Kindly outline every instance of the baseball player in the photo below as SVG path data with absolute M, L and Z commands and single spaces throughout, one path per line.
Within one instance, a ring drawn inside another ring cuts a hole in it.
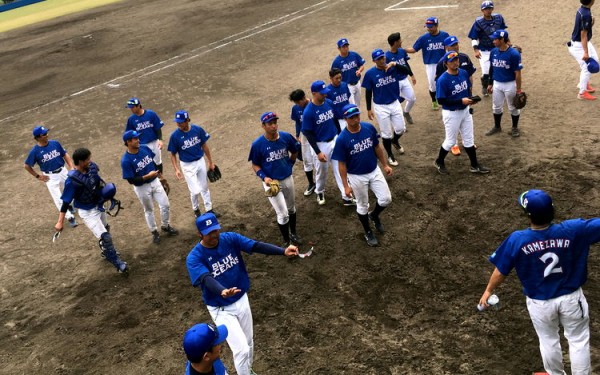
M 459 51 L 459 42 L 457 36 L 450 36 L 444 40 L 444 44 L 446 51 L 454 51 L 458 52 L 459 68 L 465 70 L 469 74 L 470 86 L 469 94 L 472 94 L 473 76 L 476 70 L 470 58 L 465 54 Z M 435 81 L 447 70 L 447 68 L 443 57 L 438 63 L 436 67 L 436 74 Z M 456 156 L 460 156 L 461 152 L 457 142 L 451 149 L 452 154 Z M 471 114 L 474 112 L 470 109 Z M 487 93 L 487 86 L 486 91 Z
M 436 99 L 436 92 L 435 73 L 436 65 L 441 58 L 443 57 L 445 52 L 443 42 L 449 35 L 449 34 L 443 31 L 439 30 L 439 20 L 435 17 L 428 17 L 425 23 L 428 32 L 419 37 L 412 48 L 406 48 L 406 53 L 415 53 L 422 50 L 422 56 L 429 84 L 429 91 L 432 102 L 432 110 L 438 110 L 439 108 Z
M 514 98 L 517 93 L 521 92 L 521 73 L 522 67 L 521 56 L 519 52 L 508 44 L 508 32 L 504 30 L 496 30 L 492 35 L 493 42 L 496 47 L 490 52 L 490 83 L 488 86 L 488 92 L 492 94 L 494 122 L 494 127 L 485 134 L 488 136 L 501 132 L 501 121 L 504 103 L 506 101 L 508 108 L 511 113 L 512 123 L 512 130 L 511 135 L 514 137 L 520 137 L 520 132 L 518 126 L 520 110 L 515 107 L 513 103 Z
M 592 28 L 594 24 L 594 18 L 591 12 L 591 8 L 594 4 L 595 0 L 580 0 L 581 6 L 578 10 L 575 19 L 575 23 L 570 42 L 567 43 L 569 52 L 579 65 L 581 70 L 578 88 L 579 88 L 578 99 L 583 100 L 594 100 L 597 98 L 590 94 L 596 91 L 590 84 L 590 74 L 586 63 L 591 57 L 598 62 L 598 56 L 595 47 L 591 44 L 592 32 Z
M 392 169 L 388 164 L 384 153 L 379 141 L 379 135 L 376 129 L 372 124 L 360 121 L 360 110 L 355 104 L 347 104 L 343 110 L 343 115 L 347 120 L 347 128 L 342 131 L 336 141 L 332 158 L 337 161 L 347 197 L 355 196 L 357 201 L 357 214 L 365 233 L 365 239 L 368 246 L 378 246 L 378 241 L 369 224 L 369 217 L 374 223 L 375 227 L 380 233 L 384 233 L 384 227 L 380 220 L 380 214 L 392 201 L 390 190 L 383 174 L 377 163 L 378 159 L 381 163 L 386 174 L 391 177 Z M 377 199 L 376 205 L 373 211 L 369 213 L 369 188 L 373 191 Z
M 452 146 L 456 144 L 458 132 L 460 132 L 462 136 L 463 145 L 469 157 L 471 165 L 470 172 L 474 173 L 483 174 L 490 173 L 489 169 L 479 164 L 476 154 L 476 149 L 474 145 L 473 124 L 473 119 L 468 107 L 476 103 L 470 97 L 470 91 L 472 83 L 469 73 L 464 70 L 459 68 L 460 61 L 458 52 L 454 51 L 448 51 L 444 57 L 445 63 L 447 67 L 447 71 L 439 77 L 437 81 L 436 94 L 438 102 L 442 105 L 442 117 L 445 129 L 445 139 L 440 148 L 438 158 L 433 162 L 440 174 L 448 174 L 444 161 L 445 158 Z
M 365 88 L 366 94 L 366 105 L 368 113 L 368 117 L 371 121 L 376 117 L 379 124 L 383 144 L 388 156 L 388 163 L 393 166 L 397 166 L 398 163 L 392 151 L 392 144 L 397 149 L 400 154 L 404 154 L 404 149 L 398 141 L 405 131 L 405 125 L 402 107 L 400 103 L 404 100 L 399 94 L 398 85 L 398 78 L 400 73 L 408 73 L 408 69 L 395 60 L 386 64 L 385 53 L 380 49 L 375 49 L 372 53 L 372 59 L 375 65 L 366 72 L 361 86 Z
M 192 285 L 201 289 L 203 299 L 214 322 L 218 325 L 225 325 L 229 332 L 227 341 L 232 352 L 237 375 L 248 375 L 253 374 L 252 368 L 254 347 L 253 340 L 253 321 L 247 293 L 250 287 L 250 282 L 242 252 L 249 254 L 258 253 L 269 255 L 284 255 L 288 257 L 298 256 L 298 248 L 293 245 L 283 248 L 253 240 L 233 232 L 220 232 L 221 227 L 215 215 L 211 213 L 205 213 L 196 219 L 196 224 L 201 240 L 191 251 L 187 257 L 186 264 Z
M 481 78 L 482 92 L 484 96 L 488 96 L 488 92 L 487 87 L 491 81 L 489 78 L 490 60 L 490 53 L 494 46 L 491 36 L 495 31 L 501 29 L 505 30 L 507 27 L 501 14 L 493 13 L 494 5 L 492 1 L 482 1 L 481 6 L 482 16 L 477 17 L 470 30 L 468 36 L 472 41 L 472 45 L 475 53 L 475 57 L 479 60 L 482 76 Z
M 338 122 L 342 131 L 346 126 L 346 122 L 343 118 L 342 114 L 342 110 L 345 105 L 354 101 L 348 85 L 342 81 L 342 74 L 341 70 L 337 68 L 334 68 L 329 71 L 330 80 L 331 84 L 327 87 L 329 90 L 326 97 L 333 102 L 335 116 Z
M 557 224 L 553 224 L 554 210 L 551 197 L 543 190 L 529 190 L 520 195 L 519 203 L 529 218 L 529 228 L 512 232 L 488 259 L 496 266 L 485 290 L 480 299 L 480 304 L 486 306 L 489 297 L 514 268 L 523 287 L 528 311 L 539 339 L 540 350 L 545 370 L 548 374 L 554 375 L 565 374 L 559 334 L 560 325 L 568 342 L 572 375 L 591 375 L 589 316 L 588 304 L 582 290 L 582 285 L 587 281 L 587 261 L 591 244 L 600 243 L 600 218 L 567 220 Z
M 214 213 L 212 206 L 211 195 L 208 187 L 207 168 L 205 160 L 205 155 L 209 170 L 214 170 L 215 168 L 207 142 L 210 136 L 204 129 L 197 125 L 191 124 L 188 112 L 181 110 L 176 112 L 174 121 L 177 125 L 177 129 L 171 134 L 168 146 L 168 150 L 170 153 L 170 158 L 178 180 L 185 178 L 190 194 L 192 204 L 192 208 L 197 218 L 202 214 L 199 207 L 198 195 L 201 194 L 206 212 Z M 179 167 L 177 161 L 177 155 L 179 155 L 181 170 Z
M 68 170 L 74 169 L 73 162 L 71 158 L 67 152 L 57 140 L 49 140 L 48 135 L 49 130 L 43 126 L 36 126 L 33 130 L 33 134 L 36 144 L 30 151 L 24 163 L 24 168 L 33 176 L 38 180 L 44 182 L 58 210 L 60 210 L 62 205 L 61 196 L 61 191 L 67 178 Z M 69 205 L 69 208 L 65 215 L 69 224 L 72 229 L 78 225 L 73 214 L 73 207 Z M 36 163 L 39 165 L 42 175 L 38 174 L 33 168 Z M 64 166 L 66 161 L 68 169 Z
M 252 143 L 248 159 L 252 164 L 252 168 L 256 175 L 262 180 L 262 184 L 265 191 L 270 189 L 270 183 L 274 180 L 278 180 L 280 185 L 280 192 L 274 196 L 268 198 L 276 213 L 278 223 L 285 245 L 289 245 L 290 241 L 297 245 L 302 244 L 302 240 L 297 234 L 296 227 L 297 217 L 295 204 L 294 181 L 292 173 L 292 168 L 298 153 L 298 142 L 290 133 L 278 131 L 278 116 L 273 112 L 264 112 L 260 118 L 264 134 L 260 136 Z
M 211 323 L 202 323 L 195 325 L 185 332 L 183 340 L 183 348 L 187 358 L 186 370 L 185 375 L 200 375 L 204 374 L 219 375 L 227 375 L 228 373 L 220 358 L 223 343 L 228 336 L 228 331 L 225 325 L 216 326 Z
M 333 166 L 333 172 L 337 185 L 342 197 L 342 203 L 346 206 L 351 206 L 356 204 L 354 198 L 350 199 L 346 197 L 343 185 L 337 165 L 337 161 L 331 160 L 331 156 L 337 135 L 340 129 L 339 123 L 335 117 L 333 102 L 325 97 L 330 92 L 323 81 L 316 81 L 311 84 L 312 99 L 303 112 L 302 121 L 302 132 L 315 152 L 316 157 L 315 161 L 316 173 L 316 186 L 315 191 L 317 195 L 317 201 L 319 205 L 325 205 L 325 186 L 327 178 L 327 174 L 330 164 Z
M 118 273 L 125 273 L 129 270 L 127 263 L 121 260 L 117 251 L 114 247 L 107 220 L 107 215 L 102 205 L 107 200 L 113 197 L 116 192 L 115 184 L 106 184 L 99 175 L 99 168 L 91 159 L 91 151 L 85 148 L 79 148 L 74 151 L 73 156 L 74 169 L 69 172 L 61 198 L 62 204 L 57 222 L 54 228 L 57 232 L 61 232 L 63 228 L 63 222 L 71 202 L 79 211 L 79 215 L 83 220 L 85 224 L 99 241 L 102 257 L 116 267 Z
M 385 52 L 386 62 L 387 63 L 394 61 L 401 65 L 404 65 L 408 71 L 407 73 L 399 73 L 398 79 L 400 91 L 399 95 L 405 99 L 406 103 L 403 113 L 405 121 L 409 124 L 413 124 L 413 120 L 410 112 L 416 101 L 416 97 L 414 92 L 413 85 L 416 85 L 416 80 L 408 62 L 410 59 L 405 49 L 402 48 L 402 40 L 399 31 L 388 35 L 388 43 L 391 49 Z M 410 83 L 408 78 L 410 75 Z
M 307 99 L 304 91 L 300 89 L 296 89 L 290 93 L 289 97 L 290 101 L 294 102 L 294 105 L 291 110 L 291 118 L 295 123 L 296 139 L 300 142 L 303 167 L 308 182 L 308 186 L 304 192 L 304 196 L 310 196 L 315 191 L 316 185 L 314 181 L 313 173 L 316 156 L 306 137 L 301 135 L 302 119 L 304 110 L 310 101 Z
M 161 221 L 161 230 L 166 233 L 172 236 L 178 234 L 178 231 L 170 225 L 170 204 L 166 193 L 162 185 L 159 181 L 160 173 L 156 164 L 155 164 L 153 151 L 147 145 L 140 145 L 140 133 L 134 130 L 129 130 L 123 133 L 123 141 L 127 149 L 121 160 L 122 177 L 134 186 L 134 191 L 139 200 L 144 210 L 146 222 L 152 234 L 154 243 L 160 243 L 160 238 L 154 214 L 154 201 L 156 201 L 160 209 Z
M 352 101 L 358 106 L 360 106 L 361 93 L 360 92 L 360 81 L 361 75 L 364 69 L 365 60 L 357 53 L 349 50 L 349 44 L 348 39 L 342 38 L 336 43 L 340 54 L 332 61 L 331 69 L 336 68 L 342 70 L 342 81 L 348 84 L 352 97 Z

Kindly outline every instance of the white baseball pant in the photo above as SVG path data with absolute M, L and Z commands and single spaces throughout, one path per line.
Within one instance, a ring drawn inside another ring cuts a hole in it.
M 405 125 L 403 111 L 400 102 L 397 100 L 389 104 L 379 104 L 373 103 L 373 110 L 379 125 L 382 139 L 393 139 L 394 133 L 402 135 L 405 131 Z
M 158 178 L 155 178 L 152 182 L 144 184 L 140 186 L 134 186 L 134 191 L 143 207 L 145 215 L 146 222 L 151 232 L 157 230 L 157 226 L 154 214 L 154 201 L 156 201 L 159 207 L 161 219 L 161 225 L 166 228 L 170 223 L 170 205 L 168 197 L 163 187 Z
M 199 209 L 198 195 L 201 194 L 206 212 L 212 209 L 212 204 L 210 192 L 208 186 L 207 167 L 203 156 L 198 160 L 191 162 L 186 162 L 180 161 L 181 168 L 189 189 L 193 210 Z
M 509 110 L 513 116 L 519 116 L 521 111 L 513 105 L 513 101 L 516 94 L 516 81 L 503 82 L 493 81 L 493 92 L 492 96 L 493 106 L 493 114 L 502 114 L 503 110 L 504 102 L 506 101 Z
M 581 70 L 579 83 L 578 86 L 580 94 L 583 94 L 587 88 L 591 75 L 587 68 L 586 62 L 582 59 L 584 52 L 583 47 L 581 42 L 576 42 L 572 41 L 571 45 L 568 49 L 570 54 L 574 57 L 576 61 L 579 65 Z M 595 47 L 588 41 L 587 48 L 588 46 L 588 56 L 598 61 L 598 56 Z
M 159 148 L 158 144 L 158 140 L 156 140 L 149 143 L 145 144 L 154 154 L 155 155 L 153 159 L 155 163 L 155 164 L 159 165 L 162 164 L 162 158 L 161 151 Z
M 445 139 L 443 142 L 441 147 L 448 152 L 456 143 L 458 134 L 461 134 L 463 144 L 465 148 L 473 147 L 474 143 L 473 120 L 472 116 L 469 112 L 469 107 L 465 108 L 465 109 L 454 111 L 444 109 L 442 112 L 442 117 L 445 129 Z
M 334 176 L 339 189 L 341 193 L 342 198 L 346 199 L 341 177 L 339 172 L 337 160 L 332 160 L 331 155 L 332 157 L 333 150 L 337 136 L 334 139 L 328 142 L 316 142 L 321 152 L 326 156 L 327 160 L 326 162 L 320 162 L 315 154 L 315 182 L 316 186 L 315 191 L 317 194 L 324 193 L 327 178 L 327 174 L 330 164 L 332 167 Z
M 588 304 L 581 287 L 575 292 L 548 300 L 537 300 L 527 297 L 526 301 L 528 310 L 533 324 L 539 339 L 541 354 L 545 370 L 551 375 L 565 375 L 559 332 L 559 325 L 563 326 L 564 334 L 568 341 L 572 375 L 591 375 L 589 316 Z
M 68 172 L 66 167 L 62 167 L 61 171 L 58 173 L 49 173 L 43 172 L 43 175 L 48 176 L 49 180 L 45 183 L 48 190 L 53 200 L 55 205 L 60 212 L 63 202 L 61 199 L 62 191 L 64 184 L 68 176 Z M 67 211 L 65 216 L 67 220 L 73 219 L 74 215 L 69 211 Z
M 301 144 L 303 163 L 303 167 L 305 172 L 310 172 L 314 170 L 314 165 L 316 156 L 314 151 L 310 144 L 304 135 L 302 133 L 301 138 Z
M 97 239 L 100 239 L 103 233 L 107 232 L 106 227 L 107 223 L 107 216 L 106 212 L 101 211 L 97 208 L 93 208 L 89 210 L 79 209 L 79 216 L 83 219 L 84 223 L 92 232 Z
M 237 375 L 249 375 L 253 361 L 253 351 L 254 347 L 253 340 L 253 320 L 248 298 L 246 294 L 234 303 L 230 305 L 222 307 L 207 306 L 208 311 L 216 325 L 225 325 L 228 330 L 227 342 L 232 352 Z
M 416 98 L 413 87 L 408 77 L 399 82 L 400 96 L 405 99 L 406 103 L 404 110 L 406 113 L 410 112 L 416 101 Z
M 287 178 L 279 181 L 280 183 L 280 193 L 273 197 L 267 197 L 276 212 L 278 224 L 283 225 L 289 222 L 289 213 L 295 213 L 296 211 L 295 205 L 294 184 L 293 175 L 291 175 Z M 265 191 L 269 190 L 269 185 L 263 182 L 263 187 Z
M 436 83 L 435 79 L 437 64 L 425 64 L 425 69 L 428 80 L 428 88 L 430 92 L 436 92 Z
M 357 206 L 356 210 L 359 215 L 365 215 L 368 213 L 369 205 L 369 189 L 371 189 L 377 198 L 377 203 L 382 207 L 388 206 L 392 200 L 390 189 L 380 168 L 377 166 L 371 173 L 360 175 L 348 174 L 348 180 L 353 192 L 355 198 L 357 202 Z
M 349 101 L 354 104 L 358 107 L 360 107 L 361 93 L 361 87 L 360 80 L 359 82 L 353 85 L 348 84 L 349 89 L 351 94 Z
M 485 75 L 489 74 L 490 66 L 490 59 L 491 51 L 481 51 L 480 49 L 480 55 L 479 62 L 482 73 L 482 76 Z

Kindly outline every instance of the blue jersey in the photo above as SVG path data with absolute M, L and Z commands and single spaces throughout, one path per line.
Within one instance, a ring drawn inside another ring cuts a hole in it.
M 337 134 L 337 128 L 334 119 L 335 117 L 332 100 L 325 99 L 324 103 L 318 106 L 311 102 L 306 107 L 302 116 L 302 132 L 308 131 L 312 131 L 314 134 L 317 142 L 327 142 L 333 139 Z
M 186 162 L 190 162 L 198 160 L 204 156 L 204 151 L 202 147 L 210 137 L 210 136 L 204 129 L 197 125 L 192 124 L 187 132 L 177 129 L 171 134 L 167 150 L 173 154 L 178 154 L 181 161 Z
M 190 252 L 187 257 L 186 263 L 191 282 L 194 287 L 201 286 L 201 276 L 209 274 L 225 288 L 238 287 L 242 292 L 231 297 L 225 298 L 213 293 L 202 284 L 202 296 L 206 305 L 211 306 L 227 306 L 239 300 L 250 289 L 250 282 L 244 261 L 241 253 L 242 251 L 250 254 L 252 249 L 256 242 L 237 233 L 231 232 L 225 232 L 220 234 L 219 242 L 216 248 L 205 248 L 199 242 Z
M 507 28 L 507 27 L 503 18 L 500 14 L 492 14 L 490 20 L 485 19 L 483 16 L 479 16 L 474 23 L 467 37 L 473 40 L 478 40 L 478 48 L 482 51 L 491 51 L 494 47 L 493 40 L 489 37 L 497 30 L 502 30 Z
M 213 373 L 211 374 L 218 375 L 226 375 L 228 374 L 224 365 L 220 359 L 220 358 L 213 362 Z M 186 366 L 186 370 L 185 375 L 199 375 L 204 374 L 198 372 L 193 369 L 190 362 L 188 361 Z
M 354 85 L 358 83 L 360 79 L 360 75 L 357 77 L 356 73 L 359 68 L 365 64 L 365 60 L 357 53 L 350 50 L 347 57 L 343 57 L 339 55 L 334 59 L 331 68 L 339 68 L 342 72 L 342 81 L 348 84 Z
M 506 51 L 501 51 L 497 48 L 495 48 L 491 51 L 490 58 L 490 65 L 493 70 L 493 80 L 500 82 L 510 82 L 515 80 L 516 78 L 515 72 L 520 70 L 523 68 L 521 60 L 521 56 L 519 52 L 510 46 Z
M 289 133 L 280 131 L 277 139 L 273 141 L 268 140 L 263 134 L 255 140 L 252 144 L 248 159 L 254 164 L 260 166 L 265 175 L 272 179 L 282 180 L 288 177 L 292 174 L 292 164 L 290 158 L 290 153 L 296 153 L 299 146 L 297 140 Z
M 444 39 L 450 35 L 443 31 L 439 31 L 437 35 L 433 36 L 428 33 L 426 33 L 419 37 L 415 43 L 414 42 L 413 49 L 417 52 L 422 49 L 423 50 L 422 55 L 424 64 L 436 64 L 445 54 L 445 48 L 443 44 Z
M 301 132 L 302 122 L 302 118 L 305 107 L 300 106 L 296 104 L 292 107 L 290 117 L 295 123 L 296 137 L 299 137 Z
M 331 83 L 328 87 L 330 90 L 327 96 L 332 102 L 334 106 L 334 113 L 337 119 L 343 119 L 343 112 L 342 110 L 345 105 L 349 103 L 351 93 L 347 83 L 341 81 L 340 86 L 336 87 Z
M 392 103 L 400 98 L 399 91 L 398 77 L 397 70 L 392 68 L 387 71 L 381 70 L 374 66 L 367 71 L 363 80 L 362 85 L 365 89 L 373 91 L 373 101 L 374 103 L 383 105 Z
M 459 51 L 459 68 L 464 70 L 471 76 L 477 71 L 473 64 L 469 56 Z M 444 57 L 437 63 L 435 75 L 435 81 L 448 69 L 444 61 Z
M 503 275 L 508 275 L 514 267 L 523 287 L 523 293 L 530 298 L 541 300 L 545 300 L 558 297 L 573 292 L 583 285 L 587 279 L 587 262 L 590 245 L 600 241 L 600 218 L 587 220 L 579 219 L 568 220 L 558 224 L 551 224 L 547 229 L 541 230 L 527 229 L 513 232 L 490 257 L 489 259 Z
M 405 50 L 400 47 L 395 54 L 389 50 L 385 52 L 386 62 L 387 64 L 393 61 L 398 63 L 399 65 L 406 66 L 408 65 L 408 61 L 410 58 Z M 398 77 L 396 78 L 400 81 L 407 78 L 407 74 L 398 72 Z
M 63 148 L 59 142 L 55 140 L 49 140 L 47 145 L 42 147 L 43 146 L 35 145 L 30 151 L 25 161 L 26 164 L 32 167 L 37 163 L 42 171 L 47 173 L 59 169 L 65 165 L 64 157 L 67 151 Z
M 332 159 L 344 162 L 346 163 L 347 173 L 355 175 L 359 175 L 371 173 L 377 166 L 377 157 L 375 152 L 375 148 L 379 143 L 379 135 L 374 126 L 366 122 L 360 122 L 360 129 L 358 133 L 351 133 L 346 127 L 340 134 L 336 140 L 332 156 Z
M 70 203 L 73 202 L 74 207 L 85 210 L 89 210 L 97 207 L 101 201 L 101 183 L 102 179 L 99 175 L 99 167 L 94 163 L 90 161 L 88 173 L 81 173 L 76 170 L 70 171 L 64 185 L 64 189 L 61 196 L 61 200 L 66 203 Z
M 588 41 L 592 39 L 592 16 L 591 9 L 583 6 L 578 9 L 575 19 L 575 22 L 573 32 L 571 38 L 572 41 L 576 41 L 581 42 L 581 33 L 583 30 L 587 30 L 587 35 Z
M 143 176 L 157 169 L 153 159 L 155 155 L 147 146 L 141 145 L 137 154 L 132 154 L 126 151 L 121 159 L 122 175 L 123 179 L 129 179 Z M 137 186 L 141 186 L 145 183 L 151 182 L 157 177 L 135 184 Z
M 133 114 L 128 119 L 126 126 L 126 130 L 134 130 L 140 133 L 140 144 L 146 144 L 152 142 L 158 139 L 157 131 L 163 127 L 164 123 L 160 119 L 156 113 L 148 109 L 144 109 L 144 113 L 140 116 Z
M 470 77 L 469 73 L 462 69 L 459 69 L 457 75 L 453 75 L 447 72 L 443 73 L 438 79 L 436 83 L 436 98 L 459 99 L 466 98 L 470 96 L 471 83 L 469 77 Z M 448 110 L 458 110 L 466 108 L 467 106 L 461 103 L 459 104 L 442 104 L 442 108 Z

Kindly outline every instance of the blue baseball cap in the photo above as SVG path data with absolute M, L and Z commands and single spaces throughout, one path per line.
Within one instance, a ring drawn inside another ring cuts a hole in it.
M 459 53 L 455 51 L 449 51 L 444 55 L 443 60 L 445 62 L 450 62 L 458 58 L 459 58 Z
M 435 17 L 431 17 L 427 18 L 425 23 L 425 27 L 430 28 L 439 24 L 439 20 Z
M 345 105 L 342 110 L 343 118 L 347 118 L 352 117 L 361 113 L 358 107 L 354 104 L 348 103 L 350 104 Z
M 598 73 L 600 70 L 600 66 L 598 62 L 594 59 L 593 58 L 589 58 L 586 63 L 587 64 L 587 68 L 590 73 Z
M 481 4 L 481 10 L 490 8 L 494 8 L 494 5 L 492 1 L 483 1 Z
M 443 42 L 443 45 L 447 47 L 448 46 L 452 46 L 460 42 L 456 36 L 450 36 L 446 38 L 445 38 Z
M 518 202 L 521 207 L 530 215 L 537 216 L 542 215 L 546 215 L 551 213 L 553 209 L 553 205 L 551 197 L 545 192 L 541 190 L 534 190 L 536 189 L 523 192 L 519 197 Z
M 279 119 L 279 118 L 275 112 L 269 112 L 271 111 L 267 112 L 266 112 L 261 115 L 260 119 L 262 123 L 268 123 L 275 120 Z
M 318 80 L 319 81 L 314 81 L 311 85 L 311 92 L 317 92 L 320 94 L 325 95 L 330 92 L 330 90 L 326 85 L 324 81 Z
M 133 130 L 129 130 L 124 132 L 122 138 L 124 142 L 125 142 L 134 138 L 139 138 L 140 134 L 137 131 Z
M 174 122 L 179 123 L 187 122 L 186 121 L 190 119 L 189 118 L 188 112 L 187 112 L 184 110 L 180 110 L 175 113 L 175 115 Z
M 32 131 L 34 137 L 37 137 L 41 135 L 45 135 L 48 133 L 49 129 L 48 129 L 43 126 L 36 126 L 35 128 L 34 126 L 33 133 Z
M 509 39 L 508 38 L 509 35 L 507 31 L 502 29 L 500 29 L 493 32 L 490 38 L 493 40 L 496 39 L 504 39 L 505 41 Z
M 337 44 L 338 48 L 340 48 L 344 46 L 345 45 L 349 45 L 349 43 L 348 39 L 344 38 L 343 38 L 339 40 L 338 39 Z
M 198 230 L 202 235 L 206 235 L 214 230 L 221 229 L 221 227 L 216 217 L 213 213 L 206 213 L 196 218 L 196 226 Z
M 128 108 L 132 108 L 141 104 L 140 100 L 134 96 L 127 101 L 126 107 Z
M 372 60 L 375 61 L 386 55 L 382 49 L 374 49 L 372 53 Z
M 183 348 L 189 361 L 193 363 L 201 362 L 204 354 L 210 351 L 215 346 L 224 342 L 228 335 L 227 327 L 224 325 L 215 326 L 214 324 L 201 323 L 195 325 L 186 331 L 183 340 Z

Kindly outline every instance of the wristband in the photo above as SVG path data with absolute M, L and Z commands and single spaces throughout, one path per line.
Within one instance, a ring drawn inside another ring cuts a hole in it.
M 264 181 L 265 177 L 266 179 L 266 175 L 262 170 L 258 170 L 257 172 L 256 170 L 256 175 L 262 180 Z

